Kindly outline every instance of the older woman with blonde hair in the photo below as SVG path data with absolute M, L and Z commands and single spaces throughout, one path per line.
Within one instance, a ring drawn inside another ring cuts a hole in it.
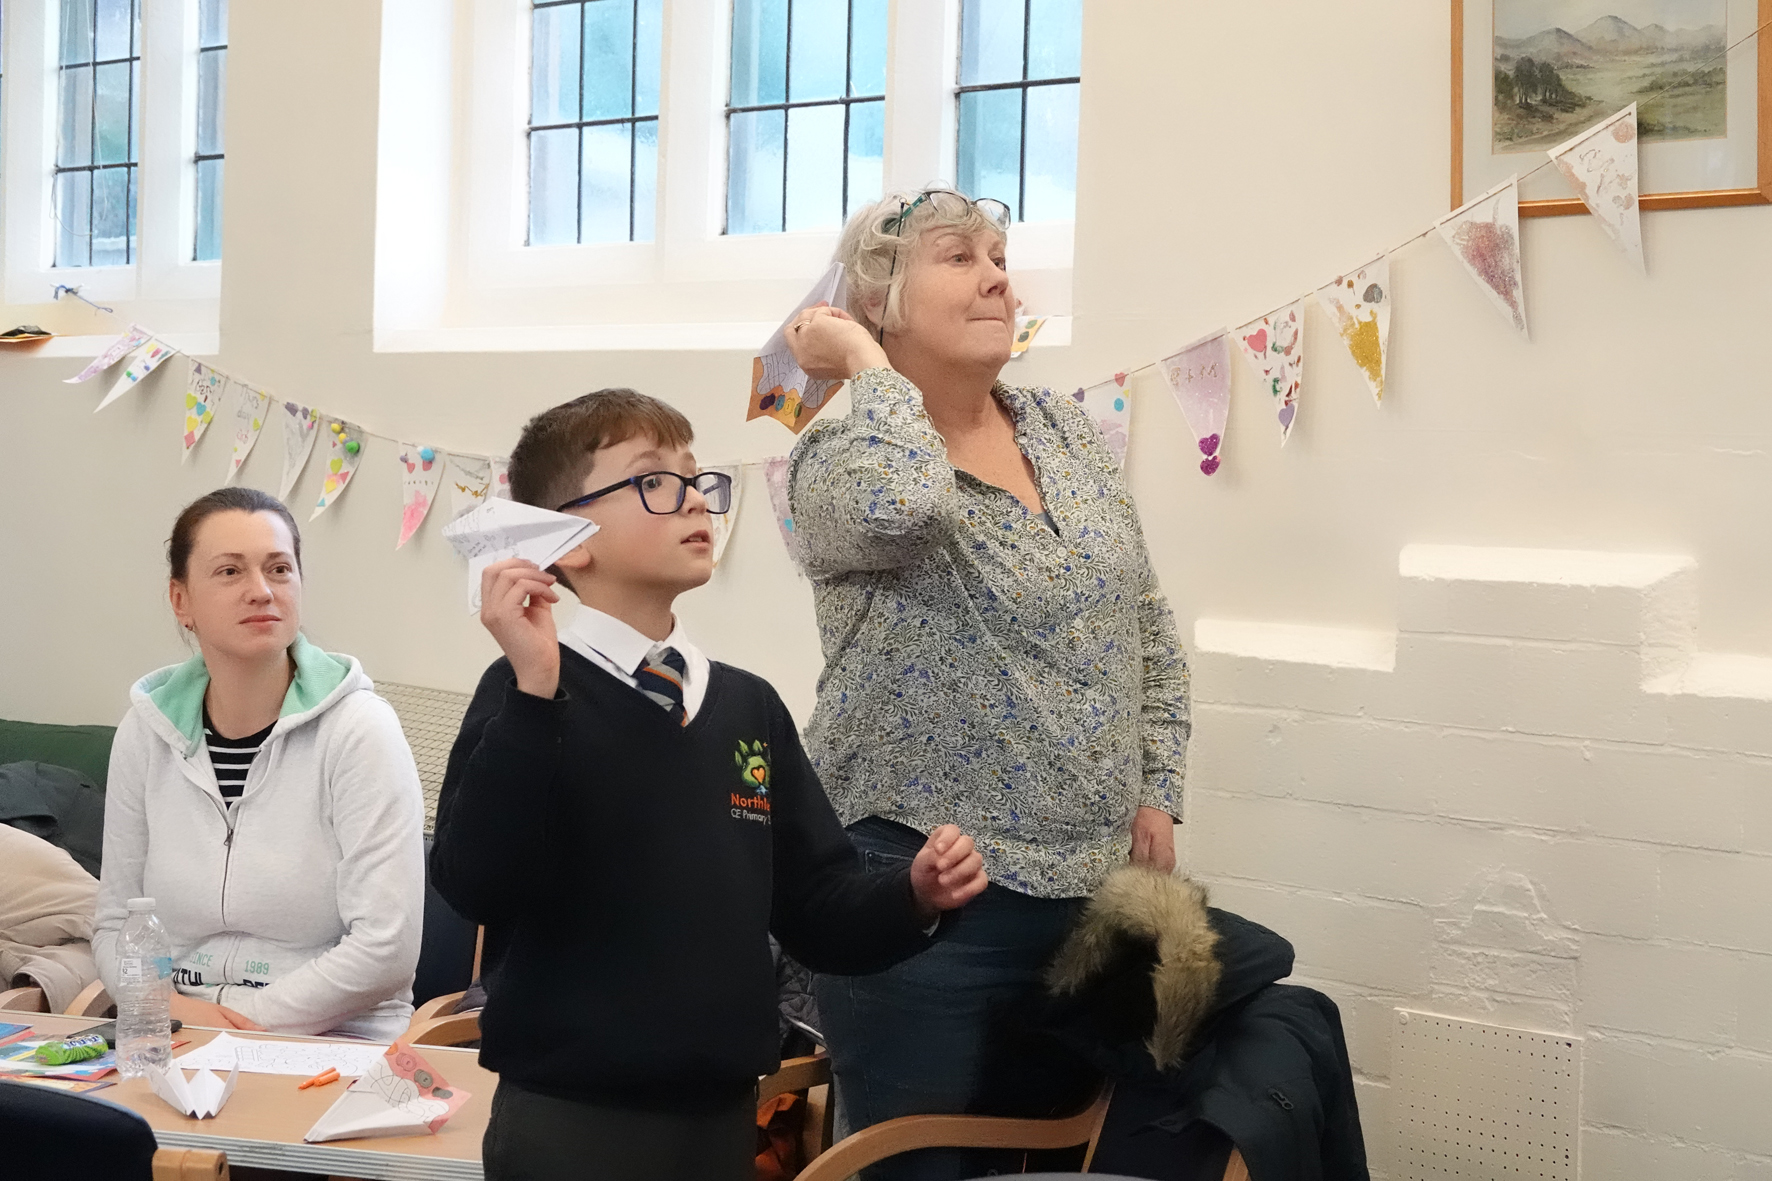
M 922 1111 L 1050 1116 L 1079 1101 L 1079 1080 L 1017 1033 L 1009 1014 L 1031 995 L 1071 920 L 1111 867 L 1126 860 L 1171 871 L 1189 728 L 1187 670 L 1171 614 L 1150 564 L 1133 500 L 1101 435 L 1072 397 L 1002 383 L 1018 308 L 1005 259 L 1009 213 L 1002 204 L 938 189 L 889 198 L 851 219 L 836 252 L 848 271 L 847 308 L 808 308 L 788 330 L 788 343 L 809 375 L 850 381 L 849 414 L 810 428 L 793 453 L 789 491 L 805 566 L 812 579 L 825 663 L 806 746 L 861 855 L 875 865 L 909 861 L 934 827 L 953 822 L 975 836 L 993 885 L 953 919 L 933 949 L 876 977 L 820 979 L 818 993 L 846 1124 L 852 1128 Z M 925 1152 L 887 1161 L 870 1178 L 956 1179 L 1015 1164 L 974 1154 Z

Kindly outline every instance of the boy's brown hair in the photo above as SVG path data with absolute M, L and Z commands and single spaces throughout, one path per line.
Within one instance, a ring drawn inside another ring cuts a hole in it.
M 693 430 L 687 418 L 668 404 L 628 388 L 601 389 L 554 407 L 528 420 L 511 455 L 509 469 L 512 496 L 518 501 L 551 510 L 584 494 L 596 451 L 625 441 L 636 435 L 646 435 L 662 447 L 688 447 L 693 441 Z

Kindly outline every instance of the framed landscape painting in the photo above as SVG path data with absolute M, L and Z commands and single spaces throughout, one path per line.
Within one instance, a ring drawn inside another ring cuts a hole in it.
M 1546 152 L 1636 101 L 1640 134 L 1641 208 L 1658 209 L 1772 203 L 1772 28 L 1756 38 L 1754 31 L 1772 19 L 1772 0 L 1452 0 L 1452 208 L 1519 172 L 1522 217 L 1586 212 L 1555 167 L 1525 176 L 1547 160 Z

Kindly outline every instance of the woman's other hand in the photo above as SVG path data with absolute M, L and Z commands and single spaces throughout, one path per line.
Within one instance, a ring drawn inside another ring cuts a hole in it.
M 848 380 L 865 369 L 890 366 L 885 352 L 864 327 L 841 309 L 822 304 L 803 310 L 788 327 L 784 337 L 796 362 L 812 379 Z
M 975 848 L 973 840 L 953 825 L 942 825 L 934 830 L 911 864 L 911 883 L 920 914 L 927 921 L 933 921 L 940 913 L 958 908 L 982 892 L 988 883 L 981 856 Z
M 224 1029 L 236 1029 L 248 1031 L 264 1031 L 264 1027 L 228 1007 L 174 992 L 170 1002 L 170 1016 L 187 1026 L 197 1026 Z
M 1172 873 L 1176 865 L 1174 841 L 1174 818 L 1159 809 L 1140 805 L 1135 814 L 1131 828 L 1132 842 L 1130 860 L 1132 864 L 1149 867 L 1165 874 Z

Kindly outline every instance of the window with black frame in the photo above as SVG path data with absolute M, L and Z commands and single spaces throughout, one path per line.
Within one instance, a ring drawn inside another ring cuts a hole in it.
M 857 208 L 882 196 L 887 24 L 887 0 L 734 0 L 727 116 L 729 145 L 727 233 L 748 234 L 836 228 Z
M 1074 219 L 1080 74 L 1081 0 L 962 0 L 958 100 L 957 173 L 959 188 L 970 196 L 997 198 L 1010 206 L 1016 221 L 1053 221 Z
M 653 240 L 658 166 L 658 124 L 663 0 L 534 0 L 532 18 L 531 112 L 528 133 L 530 194 L 528 243 L 534 245 Z
M 53 207 L 56 224 L 55 266 L 64 267 L 127 265 L 135 260 L 141 37 L 139 0 L 60 0 L 57 85 L 57 150 L 53 178 Z
M 227 40 L 228 0 L 198 0 L 198 53 L 196 150 L 194 158 L 196 202 L 193 258 L 199 262 L 220 259 L 223 168 L 224 163 L 223 126 Z

